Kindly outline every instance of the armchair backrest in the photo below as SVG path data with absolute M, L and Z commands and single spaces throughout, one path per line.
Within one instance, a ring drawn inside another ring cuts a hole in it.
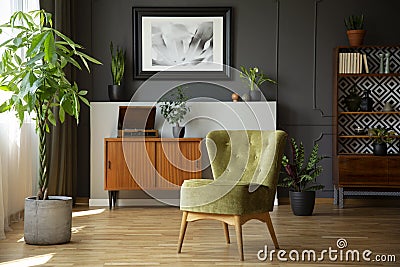
M 208 133 L 206 140 L 206 144 L 214 179 L 223 179 L 229 182 L 238 182 L 248 184 L 261 184 L 267 186 L 275 191 L 281 167 L 281 162 L 287 135 L 284 131 L 278 130 L 274 131 L 270 130 L 218 130 Z

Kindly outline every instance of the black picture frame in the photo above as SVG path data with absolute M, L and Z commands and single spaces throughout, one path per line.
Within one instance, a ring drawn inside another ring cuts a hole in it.
M 230 77 L 230 67 L 232 64 L 232 7 L 133 7 L 133 52 L 134 56 L 133 63 L 134 79 L 147 79 L 155 74 L 159 72 L 159 70 L 153 71 L 144 69 L 143 58 L 143 51 L 146 50 L 151 49 L 151 43 L 149 44 L 150 48 L 142 46 L 142 42 L 143 34 L 149 34 L 147 33 L 142 33 L 143 19 L 147 17 L 147 19 L 162 17 L 175 17 L 178 19 L 182 17 L 188 18 L 215 17 L 220 20 L 222 17 L 222 26 L 223 30 L 219 33 L 222 44 L 219 53 L 222 58 L 222 70 L 202 71 L 193 70 L 183 71 L 163 71 L 156 77 L 167 78 L 175 78 L 180 79 L 191 78 L 218 79 L 225 79 Z

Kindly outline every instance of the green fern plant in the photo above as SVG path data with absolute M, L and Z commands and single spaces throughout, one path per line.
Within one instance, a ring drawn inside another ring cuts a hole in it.
M 121 85 L 121 82 L 124 74 L 125 64 L 125 54 L 122 48 L 118 47 L 117 45 L 115 53 L 114 51 L 114 47 L 112 41 L 110 44 L 110 50 L 112 59 L 111 64 L 111 73 L 112 75 L 113 85 Z
M 352 15 L 346 18 L 345 18 L 344 22 L 347 29 L 348 30 L 362 30 L 364 27 L 364 16 L 363 14 L 358 16 L 356 15 Z
M 282 165 L 285 171 L 282 173 L 286 174 L 279 186 L 286 187 L 295 192 L 312 191 L 320 190 L 324 188 L 324 186 L 320 184 L 316 183 L 316 178 L 321 174 L 323 170 L 322 166 L 318 165 L 318 163 L 327 156 L 319 156 L 318 153 L 319 148 L 318 144 L 315 144 L 309 157 L 307 162 L 305 162 L 305 155 L 304 146 L 302 142 L 298 145 L 293 137 L 290 141 L 291 145 L 292 155 L 291 161 L 286 155 L 283 156 L 282 161 Z
M 175 90 L 170 96 L 169 98 L 164 97 L 158 101 L 159 105 L 160 105 L 161 113 L 168 123 L 174 124 L 179 127 L 179 123 L 183 120 L 186 114 L 190 111 L 190 107 L 187 106 L 188 97 L 185 93 L 183 86 L 178 86 Z

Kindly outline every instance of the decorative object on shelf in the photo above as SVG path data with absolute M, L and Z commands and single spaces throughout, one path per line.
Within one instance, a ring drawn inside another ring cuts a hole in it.
M 275 81 L 271 79 L 256 67 L 254 67 L 247 69 L 243 66 L 240 67 L 241 71 L 240 76 L 248 85 L 250 90 L 249 93 L 251 102 L 252 101 L 260 101 L 261 99 L 261 92 L 259 88 L 259 86 L 265 82 L 276 84 L 276 81 Z
M 111 63 L 110 67 L 111 71 L 113 85 L 108 85 L 108 93 L 110 101 L 123 101 L 124 99 L 124 92 L 122 87 L 121 86 L 121 82 L 124 74 L 125 66 L 125 53 L 122 48 L 118 47 L 117 45 L 115 53 L 114 51 L 114 47 L 112 42 L 110 43 Z
M 392 104 L 391 104 L 389 100 L 388 102 L 386 102 L 383 108 L 383 111 L 386 112 L 390 112 L 394 111 Z
M 386 53 L 385 56 L 385 72 L 383 73 L 387 74 L 390 73 L 390 60 L 389 62 L 390 57 L 390 53 Z
M 89 102 L 85 97 L 88 91 L 80 90 L 75 82 L 70 82 L 65 72 L 65 68 L 70 63 L 79 69 L 84 65 L 89 72 L 88 61 L 97 64 L 102 63 L 82 52 L 82 47 L 60 32 L 53 28 L 52 15 L 42 10 L 36 10 L 27 13 L 20 11 L 14 13 L 8 22 L 0 26 L 0 34 L 4 34 L 6 41 L 0 45 L 2 64 L 0 72 L 0 90 L 8 91 L 10 98 L 0 105 L 0 112 L 13 111 L 22 126 L 25 114 L 35 113 L 36 131 L 38 135 L 39 147 L 39 160 L 38 191 L 36 196 L 25 198 L 24 221 L 24 239 L 27 244 L 43 245 L 67 243 L 71 237 L 72 207 L 72 197 L 48 196 L 48 187 L 49 175 L 47 171 L 48 162 L 46 141 L 49 133 L 53 129 L 50 125 L 56 126 L 57 121 L 63 123 L 67 114 L 79 121 L 80 108 L 81 102 L 89 106 Z M 2 32 L 2 30 L 13 28 L 13 31 Z M 54 107 L 58 107 L 58 112 L 55 112 Z M 22 53 L 25 57 L 19 57 Z
M 315 191 L 323 189 L 323 185 L 316 183 L 316 179 L 322 172 L 322 166 L 318 165 L 319 162 L 327 156 L 319 156 L 318 153 L 319 145 L 315 144 L 309 157 L 307 162 L 305 162 L 305 153 L 302 141 L 298 146 L 294 138 L 291 138 L 290 142 L 291 142 L 292 157 L 291 162 L 286 155 L 283 156 L 282 161 L 282 165 L 285 171 L 284 174 L 286 174 L 279 186 L 289 188 L 290 203 L 294 215 L 303 216 L 307 216 L 312 215 L 315 202 Z
M 370 92 L 369 88 L 364 90 L 364 95 L 362 99 L 361 100 L 360 106 L 360 110 L 366 112 L 371 112 L 373 109 L 373 99 L 369 96 Z
M 248 93 L 244 93 L 241 98 L 242 98 L 243 101 L 250 101 L 251 99 L 250 100 L 250 95 Z
M 232 12 L 232 7 L 134 7 L 132 12 L 133 18 L 133 37 L 134 79 L 147 79 L 158 72 L 158 77 L 173 78 L 188 78 L 192 79 L 198 77 L 204 79 L 209 77 L 218 78 L 225 78 L 230 77 L 230 67 L 232 63 L 231 35 L 233 27 L 231 26 Z
M 240 100 L 240 96 L 238 94 L 234 93 L 233 93 L 231 99 L 232 97 L 232 101 L 235 102 L 241 101 Z
M 348 17 L 344 20 L 347 31 L 347 34 L 350 46 L 360 46 L 363 44 L 364 38 L 366 31 L 363 29 L 364 25 L 364 16 L 363 14 L 358 16 L 356 15 L 352 15 Z
M 350 89 L 350 94 L 344 99 L 347 110 L 351 112 L 355 112 L 359 110 L 360 108 L 361 100 L 362 100 L 360 96 L 356 94 L 356 86 L 355 86 Z
M 185 127 L 180 126 L 179 123 L 183 120 L 185 116 L 190 110 L 190 109 L 187 105 L 188 98 L 185 93 L 183 86 L 179 86 L 175 88 L 177 92 L 173 92 L 170 96 L 169 99 L 163 98 L 158 101 L 161 109 L 161 113 L 168 123 L 174 124 L 173 129 L 173 136 L 176 138 L 183 138 L 185 134 Z
M 373 154 L 377 156 L 382 156 L 387 155 L 387 143 L 392 143 L 395 139 L 396 132 L 392 130 L 389 130 L 385 128 L 373 128 L 369 129 L 368 134 L 373 141 Z
M 379 56 L 380 62 L 379 73 L 382 74 L 384 73 L 384 68 L 385 70 L 384 63 L 384 55 L 385 54 L 381 53 L 377 56 Z
M 363 127 L 357 126 L 354 128 L 354 133 L 357 135 L 363 135 L 367 134 L 367 129 Z

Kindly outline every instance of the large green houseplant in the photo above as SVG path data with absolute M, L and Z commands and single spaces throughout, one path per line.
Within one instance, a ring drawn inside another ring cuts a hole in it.
M 38 189 L 36 200 L 48 200 L 48 179 L 46 149 L 46 133 L 50 132 L 50 125 L 56 125 L 58 120 L 63 124 L 66 114 L 73 116 L 79 122 L 80 102 L 90 105 L 85 97 L 87 91 L 79 90 L 77 84 L 68 80 L 64 70 L 67 66 L 71 65 L 81 70 L 81 63 L 90 72 L 88 62 L 102 64 L 95 59 L 82 52 L 82 47 L 53 27 L 51 14 L 41 10 L 26 12 L 17 12 L 13 14 L 8 22 L 0 26 L 0 34 L 4 34 L 8 39 L 0 45 L 0 51 L 2 51 L 0 66 L 0 89 L 10 93 L 11 97 L 0 105 L 0 112 L 12 111 L 23 125 L 25 115 L 33 113 L 36 124 L 36 129 L 39 139 L 39 166 Z M 29 214 L 29 209 L 25 203 L 25 215 Z M 25 217 L 25 229 L 27 226 L 27 222 L 31 222 L 29 218 Z M 50 222 L 48 228 L 52 228 L 54 222 Z M 45 245 L 53 241 L 46 240 Z M 69 242 L 64 240 L 56 243 Z M 49 218 L 44 218 L 44 224 Z M 25 230 L 25 242 L 27 237 Z M 39 212 L 36 216 L 40 217 Z
M 289 188 L 290 201 L 293 213 L 296 215 L 310 215 L 312 214 L 315 202 L 315 191 L 323 189 L 323 185 L 316 183 L 316 179 L 322 172 L 322 166 L 318 165 L 319 161 L 327 157 L 318 155 L 319 145 L 315 144 L 306 163 L 305 151 L 303 143 L 297 144 L 293 137 L 290 141 L 292 154 L 291 158 L 284 155 L 282 159 L 282 164 L 285 176 L 279 186 Z

